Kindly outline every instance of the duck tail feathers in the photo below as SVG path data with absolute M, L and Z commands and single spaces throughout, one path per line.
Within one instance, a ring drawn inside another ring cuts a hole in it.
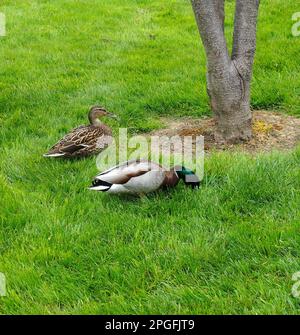
M 95 179 L 92 184 L 89 188 L 91 190 L 97 191 L 101 191 L 103 192 L 107 191 L 111 188 L 112 184 L 101 180 L 99 179 Z
M 65 153 L 47 153 L 42 155 L 44 156 L 42 157 L 60 157 L 65 156 Z

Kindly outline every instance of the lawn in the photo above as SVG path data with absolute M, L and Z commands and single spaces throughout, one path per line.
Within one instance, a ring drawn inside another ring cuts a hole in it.
M 159 116 L 193 116 L 210 115 L 205 86 L 205 59 L 190 4 L 188 0 L 83 0 L 1 0 L 0 9 L 7 19 L 7 37 L 0 37 L 0 271 L 7 277 L 7 296 L 0 298 L 0 314 L 155 313 L 251 313 L 300 314 L 300 301 L 291 295 L 293 273 L 300 271 L 300 147 L 290 152 L 276 152 L 251 156 L 240 153 L 215 153 L 205 160 L 205 176 L 199 192 L 181 186 L 167 193 L 156 193 L 140 199 L 124 199 L 88 191 L 87 187 L 97 171 L 95 158 L 72 161 L 46 159 L 41 156 L 58 138 L 71 128 L 86 122 L 87 107 L 98 102 L 120 116 L 120 123 L 108 121 L 116 134 L 118 126 L 127 127 L 132 135 L 161 127 Z M 259 19 L 257 52 L 254 71 L 251 102 L 253 109 L 267 109 L 300 116 L 300 69 L 299 56 L 300 38 L 291 36 L 292 14 L 300 9 L 293 0 L 262 0 Z M 227 1 L 226 31 L 229 44 L 232 31 L 233 1 Z

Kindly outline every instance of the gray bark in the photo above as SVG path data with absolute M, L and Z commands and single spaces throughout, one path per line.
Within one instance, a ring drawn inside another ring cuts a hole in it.
M 224 0 L 191 0 L 201 38 L 206 52 L 207 60 L 207 91 L 210 98 L 211 106 L 213 112 L 216 120 L 217 128 L 215 135 L 216 141 L 237 142 L 241 140 L 248 140 L 252 136 L 251 127 L 250 92 L 250 86 L 254 56 L 256 47 L 256 29 L 259 0 L 236 0 L 236 6 L 232 54 L 230 58 L 224 33 Z

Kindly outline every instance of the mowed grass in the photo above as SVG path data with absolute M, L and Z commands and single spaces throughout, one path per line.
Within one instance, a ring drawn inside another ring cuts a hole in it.
M 86 110 L 91 104 L 100 103 L 121 117 L 120 124 L 108 121 L 117 134 L 117 127 L 128 127 L 132 134 L 160 127 L 158 115 L 197 116 L 210 114 L 205 89 L 205 59 L 189 1 L 132 0 L 82 1 L 60 0 L 18 1 L 2 0 L 0 9 L 7 17 L 7 36 L 0 39 L 0 143 L 0 271 L 7 277 L 7 297 L 0 297 L 0 314 L 49 313 L 221 313 L 281 313 L 299 314 L 300 301 L 291 295 L 293 273 L 300 271 L 299 231 L 300 213 L 300 148 L 288 153 L 275 153 L 253 157 L 240 154 L 214 154 L 205 161 L 205 176 L 199 192 L 181 186 L 167 193 L 156 193 L 140 199 L 124 199 L 87 191 L 91 179 L 97 172 L 95 158 L 71 161 L 43 159 L 42 153 L 71 127 L 86 122 Z M 251 101 L 253 108 L 274 109 L 299 116 L 299 91 L 300 83 L 298 54 L 300 39 L 291 36 L 292 14 L 299 10 L 294 1 L 261 1 L 257 47 Z M 233 1 L 228 1 L 226 27 L 229 45 L 232 29 Z

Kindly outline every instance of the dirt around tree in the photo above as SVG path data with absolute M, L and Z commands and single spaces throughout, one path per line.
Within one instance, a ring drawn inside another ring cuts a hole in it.
M 300 141 L 300 118 L 290 116 L 275 112 L 263 111 L 253 111 L 253 119 L 252 126 L 253 136 L 251 140 L 240 144 L 217 144 L 214 138 L 214 133 L 216 126 L 213 118 L 207 117 L 198 119 L 190 118 L 161 118 L 162 123 L 165 125 L 165 128 L 151 132 L 149 135 L 164 136 L 170 137 L 175 135 L 184 136 L 192 136 L 194 140 L 199 135 L 204 136 L 204 147 L 206 152 L 214 151 L 237 150 L 251 153 L 266 152 L 274 150 L 288 150 L 294 148 Z

